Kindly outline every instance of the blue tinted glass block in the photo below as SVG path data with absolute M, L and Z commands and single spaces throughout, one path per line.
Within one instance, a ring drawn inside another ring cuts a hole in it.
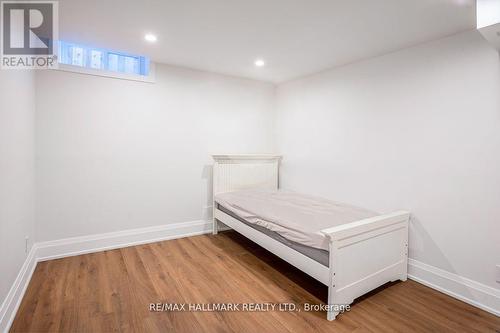
M 108 55 L 108 70 L 113 71 L 118 71 L 119 69 L 119 57 L 117 54 L 113 54 L 111 53 L 109 54 Z
M 96 50 L 92 50 L 90 53 L 90 67 L 94 69 L 102 69 L 103 67 L 103 55 L 102 51 Z
M 72 52 L 71 45 L 63 42 L 60 42 L 59 47 L 59 62 L 65 64 L 71 64 L 72 54 Z
M 141 74 L 146 76 L 149 75 L 150 71 L 150 62 L 149 58 L 143 57 L 141 57 Z
M 84 65 L 84 49 L 81 47 L 73 46 L 71 50 L 71 64 L 77 66 L 83 67 Z
M 134 74 L 140 74 L 139 71 L 139 62 L 137 58 L 135 57 L 124 56 L 124 71 L 125 73 Z

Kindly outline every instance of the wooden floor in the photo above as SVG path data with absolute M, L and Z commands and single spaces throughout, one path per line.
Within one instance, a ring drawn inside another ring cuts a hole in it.
M 283 261 L 234 232 L 227 232 L 216 236 L 206 235 L 114 250 L 39 263 L 11 328 L 11 332 L 107 332 L 116 331 L 151 332 L 372 332 L 500 332 L 499 318 L 412 281 L 394 283 L 375 291 L 355 302 L 350 312 L 342 314 L 333 322 L 327 322 L 325 312 L 149 312 L 150 303 L 281 303 L 290 302 L 301 306 L 305 303 L 324 304 L 327 298 L 327 288 Z

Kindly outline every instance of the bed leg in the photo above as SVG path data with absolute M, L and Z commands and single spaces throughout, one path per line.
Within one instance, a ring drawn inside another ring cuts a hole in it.
M 333 304 L 334 306 L 336 300 L 334 296 L 336 291 L 335 282 L 336 284 L 335 274 L 334 270 L 330 268 L 330 284 L 328 288 L 328 302 L 327 319 L 328 321 L 332 321 L 336 319 L 336 317 L 339 313 L 338 311 L 334 311 L 333 308 Z M 330 265 L 332 262 L 332 260 L 330 260 Z
M 213 235 L 217 235 L 218 233 L 218 222 L 215 216 L 217 205 L 217 204 L 214 199 L 213 203 L 212 208 L 213 227 L 212 232 Z
M 403 248 L 404 253 L 403 255 L 404 261 L 400 279 L 402 282 L 407 281 L 408 267 L 408 226 L 407 224 L 405 233 L 404 250 Z
M 405 281 L 407 281 L 408 271 L 408 262 L 407 253 L 404 261 L 402 271 L 399 279 L 404 282 Z
M 216 218 L 213 218 L 213 232 L 212 230 L 213 235 L 217 235 L 218 233 L 218 222 Z
M 328 310 L 330 311 L 327 311 L 327 319 L 328 321 L 332 321 L 336 319 L 336 317 L 339 313 L 340 312 L 336 312 L 332 310 Z
M 337 253 L 337 244 L 335 241 L 331 241 L 329 245 L 329 276 L 328 299 L 328 304 L 329 306 L 327 312 L 327 320 L 332 321 L 336 319 L 336 317 L 339 313 L 339 311 L 334 311 L 333 307 L 338 301 L 336 294 L 337 288 L 336 286 L 337 282 L 337 278 L 335 269 L 337 266 L 338 260 Z
M 328 289 L 328 303 L 329 307 L 327 311 L 327 319 L 328 321 L 332 321 L 336 319 L 336 317 L 339 313 L 338 311 L 334 311 L 333 308 L 331 308 L 335 303 L 334 298 L 333 296 L 335 291 L 335 287 L 334 286 L 330 286 Z

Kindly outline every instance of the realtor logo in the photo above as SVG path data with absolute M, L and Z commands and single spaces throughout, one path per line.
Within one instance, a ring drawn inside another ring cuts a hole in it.
M 58 1 L 1 1 L 1 65 L 2 69 L 33 69 L 56 68 L 58 63 L 57 60 L 57 48 L 54 44 L 58 39 Z

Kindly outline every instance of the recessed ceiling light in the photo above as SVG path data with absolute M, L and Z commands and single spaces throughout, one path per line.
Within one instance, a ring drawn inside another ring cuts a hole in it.
M 256 67 L 261 67 L 265 66 L 265 61 L 261 59 L 257 59 L 254 63 Z
M 149 42 L 156 42 L 157 40 L 157 36 L 153 34 L 146 34 L 144 37 L 145 40 Z

